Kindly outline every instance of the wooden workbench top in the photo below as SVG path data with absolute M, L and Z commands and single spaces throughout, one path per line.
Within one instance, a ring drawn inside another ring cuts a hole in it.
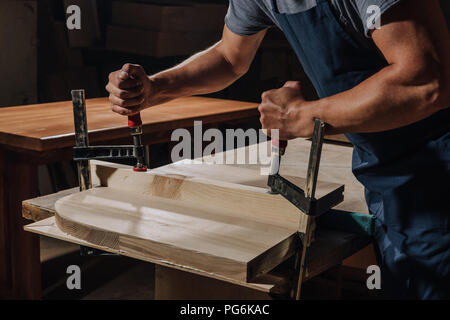
M 45 151 L 74 146 L 73 109 L 71 101 L 12 107 L 0 108 L 0 145 L 36 151 Z M 257 104 L 245 102 L 199 97 L 186 97 L 147 109 L 142 112 L 143 128 L 145 135 L 167 130 L 186 127 L 193 127 L 193 120 L 201 120 L 205 124 L 214 122 L 253 117 L 258 114 Z M 90 141 L 94 143 L 129 137 L 126 118 L 110 111 L 110 104 L 107 98 L 87 99 L 87 116 Z

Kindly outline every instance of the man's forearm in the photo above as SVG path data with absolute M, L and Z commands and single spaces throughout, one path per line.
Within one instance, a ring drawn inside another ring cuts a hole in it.
M 332 132 L 370 132 L 383 131 L 400 127 L 422 120 L 442 109 L 450 106 L 449 96 L 450 86 L 450 42 L 444 17 L 437 1 L 427 1 L 414 0 L 403 2 L 383 15 L 383 23 L 382 28 L 372 31 L 372 38 L 390 65 L 351 90 L 318 102 L 320 111 L 324 120 L 330 123 Z
M 239 72 L 234 67 L 226 58 L 221 50 L 221 41 L 212 47 L 191 57 L 179 65 L 170 69 L 149 77 L 155 90 L 154 94 L 152 104 L 159 104 L 176 98 L 193 95 L 206 94 L 219 91 L 227 87 L 243 75 Z
M 424 72 L 420 72 L 421 78 L 411 80 L 405 80 L 396 66 L 389 66 L 354 88 L 340 94 L 314 102 L 308 102 L 305 106 L 314 117 L 318 117 L 330 125 L 329 133 L 351 133 L 376 132 L 390 130 L 411 124 L 426 118 L 447 106 L 447 100 L 444 96 L 443 88 L 439 84 L 439 77 L 433 74 L 423 77 Z

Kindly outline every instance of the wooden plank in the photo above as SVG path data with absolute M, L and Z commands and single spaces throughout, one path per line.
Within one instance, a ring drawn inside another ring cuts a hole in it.
M 364 190 L 362 186 L 353 175 L 351 169 L 351 161 L 353 148 L 345 146 L 325 143 L 323 147 L 322 159 L 319 174 L 319 180 L 328 181 L 336 183 L 345 183 L 345 201 L 336 207 L 345 211 L 368 213 L 364 197 Z M 307 167 L 310 145 L 309 141 L 302 139 L 298 139 L 291 142 L 282 163 L 281 172 L 283 175 L 306 176 Z M 364 269 L 369 265 L 374 263 L 373 248 L 368 248 L 363 251 L 368 253 L 359 254 L 351 258 L 347 263 Z M 171 170 L 175 170 L 174 166 L 170 166 L 157 169 L 162 173 L 170 174 Z M 24 203 L 24 207 L 33 207 L 35 200 L 29 200 Z M 33 216 L 37 221 L 48 215 L 42 215 L 34 214 Z M 47 208 L 47 212 L 50 216 L 54 214 L 54 210 Z M 246 152 L 253 149 L 257 146 L 251 146 L 246 148 Z M 238 183 L 243 183 L 243 180 L 234 180 Z M 43 208 L 44 213 L 46 208 Z M 171 172 L 175 174 L 178 172 Z
M 225 208 L 237 217 L 241 214 L 243 204 L 247 206 L 246 214 L 259 222 L 273 224 L 285 228 L 291 228 L 293 223 L 301 226 L 299 231 L 305 231 L 307 219 L 298 209 L 287 201 L 280 195 L 270 195 L 267 183 L 267 176 L 261 175 L 257 165 L 235 166 L 229 165 L 196 164 L 192 161 L 186 160 L 144 173 L 132 172 L 131 167 L 98 161 L 91 161 L 92 179 L 93 185 L 129 192 L 138 195 L 164 197 L 194 204 L 201 203 L 213 203 L 213 207 Z M 342 186 L 339 184 L 318 181 L 315 198 L 320 199 Z M 297 176 L 288 176 L 289 180 L 304 188 L 306 183 L 305 179 Z
M 359 183 L 353 175 L 351 169 L 352 147 L 329 144 L 324 144 L 321 164 L 319 172 L 319 181 L 328 181 L 338 184 L 345 183 L 344 202 L 337 206 L 336 209 L 353 212 L 368 213 L 367 207 L 365 203 L 363 186 Z M 298 139 L 291 142 L 282 161 L 282 165 L 280 171 L 282 175 L 302 177 L 306 175 L 310 144 L 308 140 L 302 139 Z M 204 168 L 198 165 L 196 166 L 190 166 L 189 172 L 193 175 L 203 175 L 211 180 L 223 179 L 221 180 L 241 184 L 246 184 L 245 179 L 225 171 L 221 170 L 217 172 L 211 171 L 209 167 Z M 174 165 L 165 166 L 152 171 L 158 174 L 177 175 L 186 176 L 187 171 L 187 162 L 181 163 Z M 32 199 L 24 202 L 24 208 L 42 207 L 38 199 Z M 32 220 L 37 221 L 47 217 L 46 213 L 43 207 L 44 215 L 40 216 L 35 209 Z M 256 145 L 245 148 L 246 155 L 250 151 L 255 152 Z M 53 211 L 47 209 L 47 213 L 53 216 Z M 232 152 L 224 152 L 224 158 L 229 153 L 231 157 Z M 260 186 L 265 186 L 264 181 L 261 180 Z M 252 184 L 258 184 L 258 182 L 253 181 Z M 254 169 L 253 165 L 247 168 Z M 207 156 L 204 161 L 209 161 Z M 96 183 L 100 184 L 97 178 Z M 29 215 L 24 211 L 25 216 Z M 235 155 L 238 151 L 233 151 Z M 58 199 L 57 194 L 54 199 Z
M 352 148 L 344 146 L 324 144 L 322 161 L 318 179 L 346 184 L 345 201 L 339 206 L 342 210 L 367 212 L 364 201 L 363 188 L 352 175 L 350 166 L 352 153 Z M 367 244 L 368 240 L 343 232 L 330 232 L 328 237 L 320 229 L 311 247 L 309 258 L 308 268 L 305 277 L 307 279 L 328 268 L 339 263 L 343 259 L 356 252 Z M 246 184 L 246 180 L 250 181 L 248 187 L 257 187 L 259 182 L 249 180 L 234 173 L 226 174 L 227 171 L 218 170 L 218 173 L 198 166 L 190 166 L 190 171 L 186 163 L 179 163 L 154 170 L 153 172 L 163 175 L 170 175 L 180 178 L 180 174 L 189 179 L 199 176 L 204 179 L 229 179 L 228 183 Z M 310 144 L 308 140 L 298 139 L 291 142 L 283 161 L 281 170 L 284 175 L 291 175 L 304 176 L 306 173 Z M 222 280 L 252 288 L 254 282 L 261 284 L 273 283 L 266 279 L 273 276 L 272 272 L 265 275 L 266 280 L 260 280 L 249 283 L 210 274 L 197 270 L 187 269 L 181 266 L 167 264 L 167 261 L 152 260 L 138 252 L 128 252 L 127 254 L 135 258 L 161 264 L 170 267 L 204 276 Z M 286 275 L 284 283 L 280 280 L 278 285 L 270 289 L 258 287 L 263 291 L 267 289 L 271 292 L 281 292 L 286 293 Z M 59 238 L 63 235 L 69 237 L 54 226 L 46 231 L 41 228 L 41 232 L 45 231 L 48 236 Z M 54 214 L 53 206 L 48 200 L 47 205 L 49 214 Z M 32 207 L 36 200 L 26 201 L 26 206 Z M 102 249 L 102 247 L 83 242 L 86 245 Z M 95 173 L 94 178 L 100 185 L 100 180 Z M 119 184 L 121 179 L 111 179 L 112 185 L 114 180 Z M 251 146 L 246 148 L 247 152 L 257 146 Z M 116 165 L 120 168 L 127 168 L 127 166 Z M 93 169 L 97 164 L 93 162 Z
M 122 255 L 137 259 L 154 263 L 160 265 L 187 272 L 213 278 L 257 290 L 263 292 L 268 292 L 280 293 L 286 289 L 280 289 L 286 287 L 286 278 L 274 275 L 263 275 L 259 277 L 252 282 L 242 282 L 232 278 L 228 278 L 215 274 L 211 274 L 198 270 L 192 269 L 177 265 L 175 265 L 163 260 L 154 260 L 148 257 L 142 255 L 136 252 L 123 252 L 117 249 L 98 245 L 91 243 L 69 235 L 61 231 L 57 226 L 55 221 L 55 217 L 51 217 L 28 225 L 24 227 L 26 231 L 81 245 L 87 246 L 108 252 Z
M 74 146 L 73 109 L 71 101 L 14 107 L 0 108 L 0 144 L 12 147 L 17 147 L 37 151 L 47 151 Z M 141 113 L 144 124 L 144 136 L 152 136 L 161 131 L 165 132 L 179 128 L 192 128 L 194 120 L 201 120 L 205 124 L 231 120 L 250 118 L 258 115 L 257 104 L 253 103 L 198 97 L 189 97 L 175 100 L 165 104 L 147 109 Z M 95 143 L 130 137 L 129 129 L 125 117 L 111 112 L 108 98 L 87 99 L 87 115 L 89 130 L 90 142 Z
M 158 196 L 147 193 L 145 197 L 136 195 L 128 191 L 110 188 L 98 188 L 64 198 L 56 203 L 56 223 L 61 230 L 79 238 L 126 252 L 134 252 L 156 260 L 165 260 L 174 264 L 202 270 L 208 273 L 218 274 L 241 281 L 247 281 L 259 274 L 271 269 L 292 255 L 295 249 L 296 229 L 291 227 L 298 224 L 299 214 L 293 206 L 287 213 L 283 210 L 290 205 L 281 200 L 285 205 L 275 210 L 276 206 L 268 206 L 267 195 L 249 191 L 221 188 L 193 182 L 181 183 L 156 175 L 152 190 L 157 192 Z M 227 198 L 232 206 L 223 208 L 212 203 L 219 195 Z M 266 216 L 278 217 L 280 223 L 267 224 L 270 219 Z
M 282 197 L 268 193 L 267 176 L 263 176 L 257 168 L 214 165 L 199 165 L 185 161 L 171 165 L 177 169 L 173 172 L 167 166 L 164 173 L 156 173 L 155 170 L 145 173 L 134 172 L 131 167 L 110 164 L 105 162 L 91 161 L 93 184 L 101 187 L 64 197 L 56 203 L 56 223 L 62 231 L 81 239 L 125 251 L 137 251 L 155 259 L 166 259 L 175 264 L 219 274 L 242 281 L 247 281 L 272 269 L 291 256 L 299 246 L 297 232 L 306 232 L 310 219 Z M 318 183 L 316 196 L 327 195 L 341 186 L 330 183 Z M 303 178 L 290 177 L 300 185 L 306 184 Z
M 54 216 L 54 206 L 57 200 L 68 195 L 79 192 L 79 188 L 71 188 L 73 189 L 64 190 L 60 192 L 41 197 L 31 199 L 23 202 L 22 205 L 22 216 L 26 219 L 34 221 L 39 221 Z

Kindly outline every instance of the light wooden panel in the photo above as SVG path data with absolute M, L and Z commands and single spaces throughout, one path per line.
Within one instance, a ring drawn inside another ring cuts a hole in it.
M 89 242 L 128 252 L 134 250 L 154 259 L 165 259 L 175 264 L 197 269 L 242 281 L 247 281 L 262 273 L 266 273 L 292 255 L 298 244 L 297 231 L 305 232 L 310 219 L 279 195 L 268 194 L 267 176 L 261 175 L 257 166 L 244 167 L 201 164 L 194 164 L 190 161 L 184 161 L 165 168 L 144 173 L 133 172 L 130 167 L 92 161 L 93 184 L 99 187 L 63 198 L 56 203 L 56 221 L 61 230 Z M 319 183 L 317 196 L 325 195 L 340 187 L 332 183 Z M 304 178 L 290 177 L 297 185 L 305 185 Z
M 115 249 L 94 244 L 69 235 L 61 231 L 57 226 L 55 221 L 55 217 L 52 217 L 33 223 L 24 227 L 25 230 L 37 234 L 46 236 L 76 244 L 87 246 L 115 254 L 119 254 L 133 258 L 158 264 L 164 266 L 191 273 L 213 278 L 242 286 L 269 293 L 270 292 L 278 293 L 285 292 L 287 283 L 285 277 L 276 276 L 271 274 L 263 275 L 251 282 L 243 282 L 232 278 L 228 278 L 215 274 L 207 273 L 200 270 L 191 269 L 181 266 L 172 264 L 164 260 L 154 260 L 136 252 L 125 252 Z
M 343 210 L 359 212 L 367 212 L 364 200 L 363 188 L 356 180 L 352 174 L 350 165 L 351 161 L 352 147 L 324 144 L 322 161 L 319 176 L 320 180 L 346 184 L 344 202 L 338 206 Z M 144 260 L 209 277 L 226 281 L 266 292 L 279 292 L 279 285 L 274 286 L 269 284 L 278 283 L 270 273 L 265 275 L 266 279 L 262 281 L 260 276 L 257 281 L 247 282 L 197 269 L 189 268 L 185 265 L 176 265 L 165 259 L 148 256 L 140 250 L 134 250 L 127 252 L 90 243 L 62 232 L 55 224 L 54 217 L 50 219 L 25 227 L 29 231 L 105 250 L 110 252 L 119 253 L 135 258 Z M 188 182 L 205 183 L 210 180 L 221 178 L 220 186 L 238 184 L 253 190 L 265 186 L 265 178 L 255 178 L 255 173 L 250 174 L 254 179 L 248 179 L 248 174 L 242 175 L 229 166 L 217 166 L 218 170 L 211 170 L 216 166 L 202 165 L 190 166 L 188 162 L 181 162 L 153 170 L 152 173 L 173 178 L 184 179 L 184 183 Z M 331 231 L 323 232 L 319 232 L 311 247 L 310 260 L 306 277 L 310 277 L 340 262 L 343 258 L 347 257 L 366 245 L 368 241 L 355 242 L 358 237 L 347 233 Z M 114 169 L 130 169 L 126 166 L 105 164 L 93 161 L 92 165 L 94 182 L 98 185 L 102 184 L 112 188 L 123 188 L 129 190 L 136 190 L 144 195 L 152 195 L 152 188 L 137 188 L 132 179 L 128 179 L 122 172 Z M 282 161 L 281 174 L 300 177 L 305 176 L 311 142 L 303 139 L 298 139 L 290 142 L 286 155 Z M 53 203 L 64 195 L 58 194 L 49 197 L 35 199 L 24 202 L 24 215 L 38 220 L 55 213 Z M 284 216 L 276 216 L 270 223 L 280 224 L 282 229 Z M 246 152 L 253 150 L 258 146 L 246 147 Z M 249 170 L 256 170 L 255 166 L 244 166 Z M 258 147 L 263 148 L 268 146 L 261 145 Z M 370 262 L 364 260 L 364 265 Z M 272 276 L 268 281 L 266 276 Z M 69 194 L 77 191 L 71 190 Z

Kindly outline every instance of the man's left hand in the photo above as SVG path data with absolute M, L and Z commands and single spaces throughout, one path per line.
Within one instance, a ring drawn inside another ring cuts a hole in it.
M 271 136 L 271 130 L 279 129 L 279 139 L 284 140 L 294 139 L 300 137 L 308 138 L 312 136 L 314 128 L 314 118 L 309 110 L 308 105 L 302 94 L 300 82 L 288 81 L 282 88 L 273 90 L 267 91 L 262 94 L 262 101 L 258 108 L 261 115 L 260 119 L 263 129 L 267 135 Z

